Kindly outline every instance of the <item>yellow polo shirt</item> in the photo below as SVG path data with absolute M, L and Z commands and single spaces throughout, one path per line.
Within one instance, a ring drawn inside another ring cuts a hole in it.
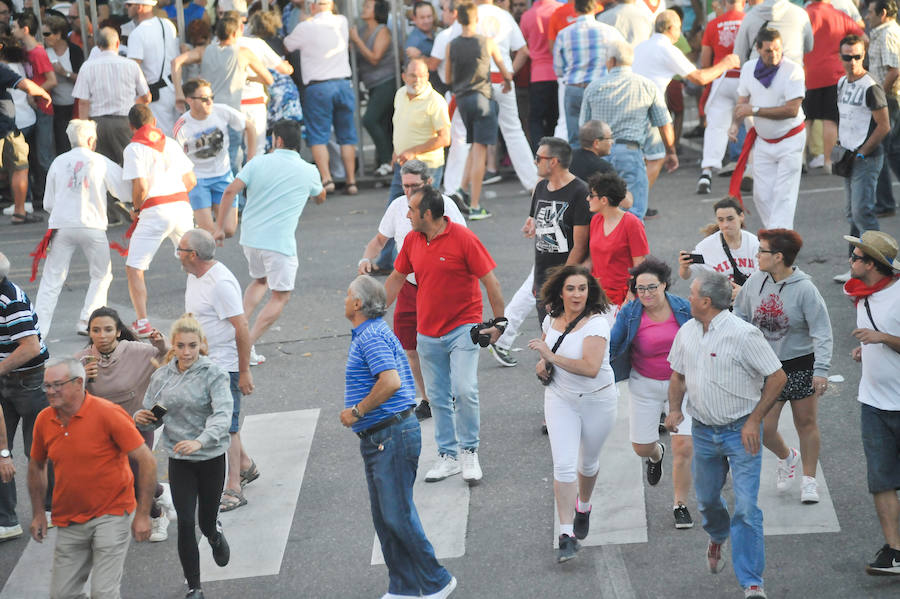
M 424 91 L 412 99 L 408 97 L 405 84 L 397 91 L 394 101 L 393 128 L 393 142 L 394 152 L 398 154 L 411 147 L 424 143 L 437 136 L 437 132 L 450 125 L 447 101 L 428 84 Z M 416 158 L 422 161 L 430 168 L 435 168 L 444 164 L 444 148 L 437 149 L 417 155 Z

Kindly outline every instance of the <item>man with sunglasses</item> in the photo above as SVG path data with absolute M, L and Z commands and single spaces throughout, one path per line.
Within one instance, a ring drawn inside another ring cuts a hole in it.
M 884 153 L 881 142 L 890 131 L 890 125 L 886 96 L 883 88 L 867 71 L 863 64 L 866 52 L 864 39 L 855 35 L 849 35 L 842 39 L 840 45 L 840 56 L 846 75 L 838 81 L 837 106 L 839 115 L 838 140 L 841 146 L 854 153 L 852 174 L 844 180 L 847 210 L 846 215 L 850 225 L 850 236 L 857 237 L 863 232 L 880 230 L 875 211 L 877 183 L 884 159 Z M 833 278 L 837 282 L 847 282 L 851 277 L 851 270 Z

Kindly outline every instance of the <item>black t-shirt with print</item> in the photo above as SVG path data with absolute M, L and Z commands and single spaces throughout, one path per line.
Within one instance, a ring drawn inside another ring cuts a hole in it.
M 585 182 L 577 177 L 561 189 L 554 191 L 548 190 L 548 180 L 543 179 L 535 186 L 530 215 L 534 218 L 536 231 L 535 240 L 535 289 L 539 290 L 546 277 L 546 270 L 552 267 L 565 264 L 574 242 L 574 226 L 589 226 L 591 218 L 587 197 L 589 189 Z

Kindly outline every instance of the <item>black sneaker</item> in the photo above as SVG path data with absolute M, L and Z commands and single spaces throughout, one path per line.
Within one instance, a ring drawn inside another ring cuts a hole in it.
M 497 183 L 502 180 L 502 176 L 498 172 L 494 171 L 485 171 L 483 181 L 483 185 L 489 185 Z
M 680 504 L 673 510 L 676 529 L 688 529 L 693 527 L 693 521 L 690 513 L 686 506 Z
M 216 527 L 218 534 L 216 541 L 209 540 L 209 542 L 214 560 L 218 566 L 223 567 L 229 563 L 230 559 L 230 549 L 222 530 L 221 522 L 217 521 Z
M 590 509 L 586 512 L 579 512 L 576 507 L 573 525 L 574 527 L 574 532 L 576 539 L 583 540 L 588 536 L 590 521 L 589 522 L 591 510 Z
M 562 563 L 570 560 L 576 557 L 576 553 L 580 549 L 580 545 L 575 538 L 564 534 L 559 535 L 559 546 L 557 560 L 558 563 Z
M 661 443 L 657 442 L 661 449 L 662 454 L 659 462 L 654 463 L 648 457 L 646 461 L 647 467 L 647 472 L 646 474 L 648 483 L 652 486 L 656 486 L 662 477 L 663 469 L 663 461 L 665 454 L 665 446 Z
M 417 420 L 421 421 L 432 417 L 432 414 L 429 402 L 423 399 L 415 409 L 414 412 L 417 418 Z
M 512 355 L 510 350 L 505 348 L 500 347 L 493 342 L 490 346 L 490 352 L 501 366 L 512 367 L 516 366 L 518 362 Z
M 461 189 L 459 189 L 448 196 L 452 199 L 463 216 L 467 216 L 470 211 L 469 198 L 468 194 Z
M 665 425 L 666 414 L 663 411 L 660 416 L 658 428 L 658 432 L 660 435 L 665 434 L 669 431 L 668 430 Z
M 865 569 L 867 574 L 878 576 L 895 576 L 900 575 L 900 550 L 892 549 L 887 543 L 876 553 L 875 561 L 867 565 Z
M 644 219 L 646 220 L 654 218 L 658 216 L 659 214 L 658 210 L 654 209 L 648 209 L 645 214 Z
M 204 599 L 204 595 L 202 589 L 190 589 L 185 596 L 185 599 Z
M 706 195 L 710 194 L 711 188 L 711 178 L 710 174 L 702 173 L 698 180 L 696 193 L 700 195 Z

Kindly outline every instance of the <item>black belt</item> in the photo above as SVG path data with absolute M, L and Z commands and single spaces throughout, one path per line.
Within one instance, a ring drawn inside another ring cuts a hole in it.
M 343 77 L 341 78 L 335 78 L 323 80 L 310 80 L 306 85 L 308 86 L 316 84 L 324 83 L 332 81 L 339 81 L 348 80 L 351 78 L 347 77 Z
M 641 144 L 631 140 L 623 139 L 616 139 L 615 142 L 616 144 L 623 145 L 631 149 L 640 149 Z
M 413 412 L 414 406 L 412 406 L 399 413 L 382 420 L 369 428 L 362 431 L 356 432 L 356 434 L 359 438 L 364 439 L 374 433 L 382 430 L 392 425 L 403 421 Z

